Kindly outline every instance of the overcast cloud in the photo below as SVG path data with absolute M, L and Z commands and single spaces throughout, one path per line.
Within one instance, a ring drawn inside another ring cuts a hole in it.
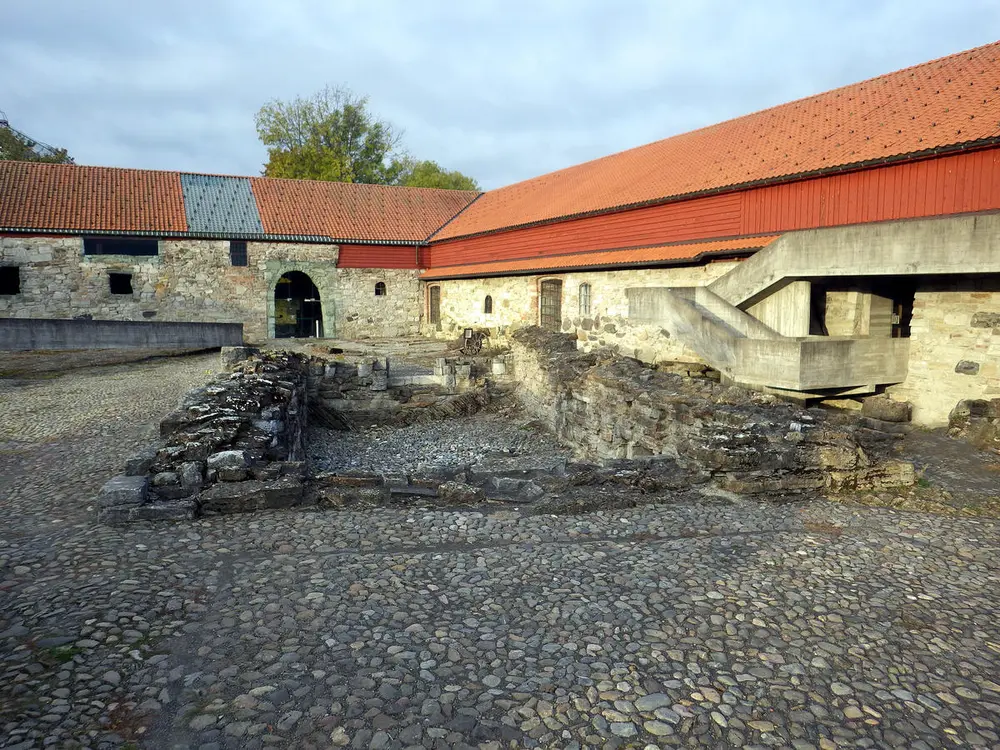
M 15 128 L 69 151 L 77 163 L 232 174 L 259 174 L 266 155 L 253 127 L 253 115 L 265 101 L 310 94 L 327 84 L 344 85 L 370 97 L 371 110 L 405 130 L 404 142 L 411 154 L 469 174 L 491 188 L 996 40 L 1000 27 L 1000 4 L 995 0 L 806 1 L 688 0 L 398 0 L 3 0 L 0 24 L 0 105 Z

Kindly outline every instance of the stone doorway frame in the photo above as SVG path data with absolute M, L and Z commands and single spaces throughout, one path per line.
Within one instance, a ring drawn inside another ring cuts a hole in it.
M 337 333 L 336 320 L 337 301 L 335 294 L 337 287 L 337 270 L 334 261 L 286 261 L 268 260 L 265 265 L 267 332 L 268 339 L 275 339 L 275 289 L 280 278 L 287 273 L 297 271 L 306 274 L 312 281 L 319 292 L 322 315 L 323 338 L 335 338 Z

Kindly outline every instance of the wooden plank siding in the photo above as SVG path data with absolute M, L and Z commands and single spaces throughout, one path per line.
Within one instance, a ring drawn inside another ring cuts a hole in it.
M 418 248 L 413 245 L 376 245 L 354 244 L 340 244 L 338 267 L 349 268 L 381 268 L 404 269 L 417 269 L 422 267 L 423 256 L 427 248 Z
M 423 251 L 428 268 L 496 260 L 538 257 L 567 253 L 776 232 L 1000 209 L 1000 149 L 994 148 L 786 183 L 595 216 L 434 243 Z

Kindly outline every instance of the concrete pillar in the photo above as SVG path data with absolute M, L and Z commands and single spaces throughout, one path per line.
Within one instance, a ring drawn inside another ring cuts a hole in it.
M 792 337 L 809 336 L 810 320 L 811 282 L 800 280 L 788 284 L 746 310 L 751 315 L 782 335 Z

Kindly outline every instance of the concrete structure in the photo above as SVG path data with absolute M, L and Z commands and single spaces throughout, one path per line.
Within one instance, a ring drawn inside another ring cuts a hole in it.
M 243 340 L 242 324 L 232 323 L 173 323 L 169 322 L 0 318 L 0 351 L 100 349 L 134 348 L 151 349 L 208 349 L 240 345 Z
M 70 317 L 86 313 L 102 318 L 243 322 L 249 339 L 278 335 L 394 336 L 421 333 L 451 338 L 467 327 L 488 327 L 501 340 L 510 327 L 538 324 L 576 334 L 581 349 L 609 345 L 647 362 L 674 360 L 709 363 L 735 382 L 800 398 L 888 393 L 914 403 L 914 420 L 942 424 L 959 399 L 1000 397 L 1000 272 L 997 247 L 1000 234 L 1000 109 L 994 94 L 1000 84 L 1000 42 L 575 166 L 483 194 L 64 166 L 0 164 L 0 317 Z M 117 254 L 116 238 L 126 239 L 130 255 Z

